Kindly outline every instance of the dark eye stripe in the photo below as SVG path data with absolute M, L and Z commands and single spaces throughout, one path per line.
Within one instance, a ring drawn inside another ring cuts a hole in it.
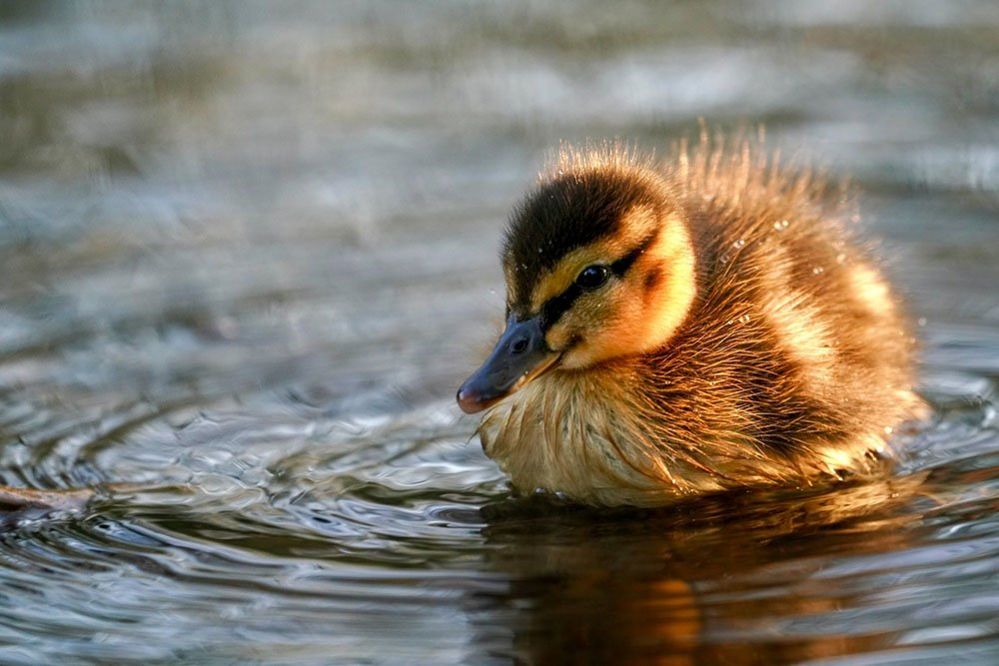
M 574 303 L 585 291 L 574 282 L 562 293 L 550 299 L 543 304 L 541 310 L 541 327 L 544 332 L 555 324 L 562 315 L 571 308 Z M 638 246 L 623 257 L 610 264 L 611 271 L 619 277 L 623 277 L 638 258 L 645 252 L 655 239 L 658 232 L 652 232 Z
M 584 292 L 582 288 L 574 282 L 562 293 L 550 299 L 544 303 L 541 309 L 541 329 L 544 331 L 548 330 L 573 304 Z
M 619 277 L 623 276 L 637 259 L 640 256 L 645 252 L 656 238 L 658 231 L 654 231 L 644 238 L 636 248 L 610 265 L 611 270 Z

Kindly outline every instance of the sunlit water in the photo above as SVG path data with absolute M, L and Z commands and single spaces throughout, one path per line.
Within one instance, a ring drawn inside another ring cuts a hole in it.
M 552 662 L 593 659 L 750 663 L 832 659 L 859 664 L 999 660 L 999 441 L 994 400 L 999 378 L 999 13 L 994 2 L 788 2 L 776 3 L 585 4 L 181 3 L 4 3 L 0 14 L 0 483 L 43 489 L 97 487 L 99 496 L 82 512 L 12 516 L 0 538 L 0 662 L 9 663 L 303 662 Z M 453 390 L 487 345 L 502 308 L 496 248 L 505 213 L 557 140 L 620 136 L 652 148 L 695 130 L 698 115 L 713 123 L 766 122 L 769 143 L 853 178 L 864 192 L 864 216 L 909 304 L 925 347 L 921 389 L 935 408 L 930 422 L 898 435 L 901 463 L 892 481 L 826 491 L 735 494 L 654 513 L 596 512 L 536 499 L 516 500 L 453 404 Z

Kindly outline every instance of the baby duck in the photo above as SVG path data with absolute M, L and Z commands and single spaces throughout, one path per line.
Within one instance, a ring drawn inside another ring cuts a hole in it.
M 545 489 L 587 504 L 657 506 L 691 495 L 747 486 L 806 485 L 884 472 L 886 439 L 900 422 L 917 414 L 922 404 L 912 390 L 913 341 L 890 287 L 849 231 L 844 203 L 830 203 L 829 188 L 807 174 L 789 175 L 772 159 L 745 141 L 727 150 L 703 139 L 693 150 L 681 146 L 665 164 L 639 157 L 619 146 L 561 151 L 552 168 L 514 211 L 501 253 L 506 284 L 506 327 L 485 363 L 458 389 L 457 402 L 467 414 L 487 410 L 478 430 L 485 452 L 499 463 L 519 490 Z

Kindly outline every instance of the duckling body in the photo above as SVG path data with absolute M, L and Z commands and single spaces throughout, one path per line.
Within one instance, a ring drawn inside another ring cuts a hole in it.
M 729 153 L 703 144 L 692 151 L 679 150 L 666 165 L 643 161 L 614 148 L 561 155 L 557 165 L 514 213 L 503 254 L 508 293 L 508 328 L 486 365 L 461 388 L 458 400 L 467 411 L 488 408 L 479 430 L 484 449 L 522 490 L 547 489 L 588 504 L 659 506 L 686 495 L 747 486 L 808 485 L 883 471 L 886 439 L 900 422 L 916 414 L 921 404 L 911 389 L 913 341 L 889 285 L 849 232 L 846 208 L 829 202 L 827 189 L 806 176 L 789 176 L 746 146 Z

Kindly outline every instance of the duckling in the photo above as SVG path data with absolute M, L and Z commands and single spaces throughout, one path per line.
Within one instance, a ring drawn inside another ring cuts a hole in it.
M 680 145 L 665 162 L 643 157 L 619 145 L 562 149 L 536 186 L 513 211 L 501 251 L 506 287 L 506 327 L 483 365 L 463 383 L 456 398 L 465 413 L 485 412 L 478 431 L 485 453 L 499 463 L 517 490 L 542 489 L 591 505 L 660 506 L 692 495 L 752 486 L 805 486 L 884 473 L 890 459 L 886 440 L 898 424 L 919 414 L 922 403 L 912 389 L 914 341 L 892 289 L 850 227 L 850 210 L 819 177 L 786 171 L 755 142 L 721 143 L 703 138 L 697 146 Z

